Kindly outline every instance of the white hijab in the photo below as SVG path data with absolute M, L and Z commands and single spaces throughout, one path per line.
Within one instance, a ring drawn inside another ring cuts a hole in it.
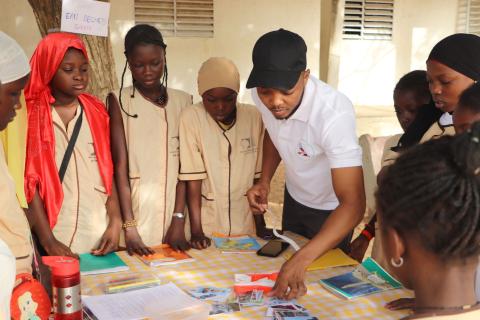
M 0 80 L 1 84 L 6 84 L 17 80 L 22 78 L 27 75 L 30 71 L 30 66 L 26 55 L 23 50 L 17 42 L 6 34 L 0 31 Z

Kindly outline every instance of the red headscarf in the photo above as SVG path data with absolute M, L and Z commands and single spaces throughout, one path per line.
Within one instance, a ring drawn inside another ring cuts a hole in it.
M 25 190 L 27 201 L 32 202 L 37 188 L 45 206 L 51 229 L 55 226 L 62 204 L 64 195 L 55 160 L 55 140 L 51 112 L 51 106 L 55 101 L 49 86 L 63 59 L 66 52 L 69 48 L 75 48 L 82 51 L 85 57 L 88 58 L 85 46 L 81 39 L 76 35 L 65 33 L 52 33 L 43 38 L 37 47 L 30 61 L 31 69 L 30 79 L 25 89 L 28 120 L 26 161 L 25 170 Z M 78 99 L 84 109 L 84 113 L 90 127 L 97 157 L 100 174 L 108 194 L 111 194 L 113 171 L 110 149 L 109 117 L 104 104 L 96 98 L 88 94 L 80 94 Z

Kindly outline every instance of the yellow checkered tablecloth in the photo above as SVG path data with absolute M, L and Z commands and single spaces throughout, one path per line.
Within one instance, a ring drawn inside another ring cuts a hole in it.
M 233 287 L 235 273 L 244 273 L 278 271 L 285 260 L 282 256 L 276 258 L 262 257 L 255 254 L 223 254 L 213 246 L 205 250 L 190 250 L 189 254 L 196 260 L 194 262 L 153 268 L 147 266 L 134 256 L 130 256 L 125 252 L 118 253 L 130 268 L 129 272 L 82 276 L 82 295 L 96 295 L 104 293 L 105 282 L 124 277 L 130 272 L 140 272 L 153 273 L 159 276 L 164 284 L 171 281 L 184 290 L 202 286 Z M 412 296 L 405 290 L 393 290 L 356 299 L 350 301 L 335 296 L 326 290 L 318 283 L 319 279 L 326 278 L 350 271 L 353 267 L 341 267 L 307 272 L 307 282 L 308 294 L 297 300 L 299 304 L 303 305 L 313 315 L 321 319 L 398 319 L 404 317 L 407 313 L 399 311 L 393 312 L 384 308 L 385 303 L 402 297 Z M 211 316 L 211 319 L 265 319 L 266 306 L 260 307 L 245 307 L 240 312 Z M 288 234 L 299 243 L 304 243 L 305 239 Z M 263 245 L 264 241 L 259 240 Z

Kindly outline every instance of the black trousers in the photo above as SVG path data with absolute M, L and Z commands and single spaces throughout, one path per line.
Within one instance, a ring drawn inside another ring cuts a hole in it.
M 321 210 L 308 207 L 294 200 L 289 193 L 285 186 L 283 211 L 282 228 L 285 231 L 290 231 L 301 235 L 311 240 L 318 232 L 329 216 L 332 211 L 330 210 Z M 353 232 L 352 231 L 336 246 L 348 254 L 349 250 L 349 246 Z

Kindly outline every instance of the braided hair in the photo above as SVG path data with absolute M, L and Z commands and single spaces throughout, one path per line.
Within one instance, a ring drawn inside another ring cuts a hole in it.
M 377 206 L 382 219 L 383 227 L 392 227 L 402 235 L 414 234 L 418 235 L 422 245 L 428 250 L 443 259 L 462 259 L 480 255 L 480 122 L 472 126 L 471 130 L 457 136 L 445 136 L 410 148 L 397 159 L 395 163 L 388 168 L 380 180 L 376 194 Z
M 125 50 L 124 52 L 126 59 L 121 79 L 121 84 L 119 94 L 119 101 L 122 111 L 127 115 L 131 117 L 137 118 L 139 115 L 132 115 L 125 111 L 122 102 L 122 92 L 124 85 L 124 78 L 128 63 L 128 58 L 132 53 L 137 45 L 146 45 L 150 44 L 159 46 L 166 50 L 167 45 L 165 43 L 162 35 L 158 29 L 148 24 L 138 24 L 130 29 L 125 36 L 124 45 Z M 166 55 L 165 51 L 164 71 L 161 81 L 161 85 L 167 88 L 168 82 L 168 73 Z M 132 99 L 135 95 L 135 86 L 133 86 Z M 133 83 L 135 84 L 135 79 L 133 79 Z

